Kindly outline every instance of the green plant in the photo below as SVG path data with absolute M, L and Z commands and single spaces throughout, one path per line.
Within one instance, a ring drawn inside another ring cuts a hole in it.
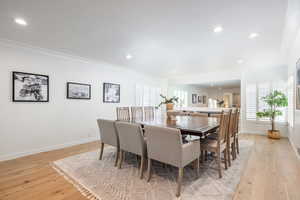
M 267 109 L 265 109 L 261 112 L 257 112 L 256 114 L 258 118 L 269 117 L 272 125 L 272 131 L 276 130 L 275 129 L 275 117 L 277 116 L 281 116 L 282 114 L 282 113 L 278 108 L 282 107 L 286 107 L 288 104 L 288 100 L 285 94 L 279 91 L 275 90 L 266 96 L 261 98 L 263 101 L 268 104 L 269 108 Z
M 172 98 L 168 98 L 165 96 L 161 94 L 160 95 L 163 99 L 163 101 L 157 106 L 159 107 L 163 104 L 175 103 L 176 101 L 176 104 L 179 100 L 179 98 L 174 96 Z

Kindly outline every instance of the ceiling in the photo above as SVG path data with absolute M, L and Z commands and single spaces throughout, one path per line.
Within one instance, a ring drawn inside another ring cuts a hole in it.
M 188 0 L 184 1 L 180 0 L 92 0 L 88 1 L 78 0 L 28 0 L 24 1 L 16 0 L 0 0 L 0 38 L 12 40 L 93 60 L 100 60 L 157 76 L 168 77 L 183 74 L 191 74 L 209 72 L 220 70 L 234 70 L 249 67 L 267 67 L 280 64 L 280 50 L 287 4 L 287 0 Z M 28 26 L 22 27 L 14 23 L 14 17 L 22 17 L 28 22 Z M 221 25 L 225 30 L 221 33 L 217 34 L 212 31 L 216 25 Z M 253 32 L 257 32 L 260 36 L 252 40 L 248 39 L 248 35 Z M 242 64 L 236 63 L 239 58 L 246 61 Z M 132 55 L 132 59 L 126 60 L 126 54 Z
M 221 88 L 223 89 L 234 88 L 240 88 L 241 82 L 240 80 L 227 80 L 223 81 L 209 82 L 198 84 L 191 84 L 189 85 L 197 88 L 219 88 L 217 89 Z

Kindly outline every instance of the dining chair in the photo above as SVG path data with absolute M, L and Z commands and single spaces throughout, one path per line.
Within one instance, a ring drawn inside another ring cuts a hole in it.
M 134 121 L 143 121 L 143 107 L 139 106 L 135 106 L 137 107 L 131 107 L 131 120 Z
M 202 140 L 200 145 L 201 149 L 201 159 L 203 163 L 203 154 L 205 151 L 215 153 L 216 155 L 218 167 L 219 178 L 222 178 L 221 156 L 222 152 L 224 155 L 225 170 L 226 168 L 227 170 L 228 150 L 228 137 L 230 118 L 231 114 L 231 110 L 227 111 L 223 111 L 220 118 L 220 126 L 217 132 L 217 139 L 210 139 L 210 138 Z
M 148 177 L 147 181 L 149 182 L 151 178 L 151 165 L 152 159 L 178 168 L 177 186 L 176 197 L 180 196 L 181 188 L 181 184 L 183 176 L 183 170 L 185 166 L 194 161 L 196 162 L 197 176 L 199 173 L 199 164 L 200 148 L 200 144 L 199 140 L 195 140 L 185 144 L 184 145 L 182 141 L 182 137 L 181 133 L 179 129 L 171 128 L 166 128 L 154 126 L 149 126 L 145 125 L 144 129 L 145 129 L 148 157 L 148 172 L 147 170 Z
M 145 121 L 149 121 L 154 120 L 155 111 L 155 107 L 153 106 L 145 106 L 144 109 L 144 119 Z
M 236 109 L 232 109 L 229 126 L 228 139 L 227 147 L 228 149 L 228 162 L 229 168 L 231 165 L 231 156 L 233 161 L 236 157 L 235 136 L 235 127 L 237 115 L 237 111 Z
M 214 117 L 219 118 L 221 117 L 221 114 L 217 113 L 214 113 L 210 114 L 210 117 Z
M 116 110 L 117 116 L 117 120 L 126 121 L 130 121 L 130 111 L 129 107 L 117 107 Z
M 235 128 L 234 130 L 235 134 L 235 141 L 236 153 L 239 154 L 239 127 L 240 113 L 240 109 L 238 108 L 236 109 L 236 113 Z
M 115 166 L 117 166 L 119 155 L 120 146 L 119 143 L 119 137 L 116 128 L 115 123 L 116 122 L 112 120 L 98 119 L 97 122 L 99 128 L 101 141 L 101 146 L 99 160 L 102 160 L 103 153 L 105 144 L 107 144 L 113 146 L 117 148 L 116 153 Z
M 141 159 L 139 175 L 142 180 L 143 176 L 143 173 L 146 154 L 147 151 L 146 146 L 145 140 L 143 136 L 142 129 L 140 124 L 126 122 L 118 121 L 116 123 L 116 127 L 119 134 L 120 144 L 120 157 L 119 164 L 118 168 L 121 169 L 123 160 L 125 156 L 125 152 L 129 152 L 137 155 L 141 157 Z

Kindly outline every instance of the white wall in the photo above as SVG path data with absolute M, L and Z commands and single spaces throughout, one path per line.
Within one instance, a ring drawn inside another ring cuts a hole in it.
M 166 93 L 167 81 L 151 77 L 123 68 L 110 65 L 106 63 L 97 63 L 63 55 L 46 50 L 28 47 L 0 41 L 0 78 L 1 82 L 0 87 L 1 94 L 0 107 L 0 160 L 8 159 L 39 152 L 94 140 L 99 138 L 99 134 L 96 122 L 96 118 L 115 118 L 115 107 L 120 106 L 131 105 L 135 103 L 135 83 L 161 87 Z M 12 71 L 19 71 L 49 75 L 50 83 L 50 103 L 20 103 L 12 102 L 11 98 L 12 90 Z M 72 100 L 66 99 L 66 82 L 69 81 L 92 84 L 91 100 Z M 103 82 L 121 83 L 121 104 L 102 103 L 102 86 Z
M 288 7 L 287 14 L 285 31 L 283 45 L 283 50 L 285 54 L 285 61 L 288 67 L 288 76 L 293 78 L 295 83 L 296 77 L 296 63 L 298 59 L 300 59 L 300 0 L 288 0 Z M 296 110 L 295 106 L 290 110 L 293 110 L 294 126 L 289 128 L 289 140 L 297 153 L 296 149 L 300 149 L 300 110 Z M 293 88 L 294 104 L 296 101 L 296 91 L 294 83 Z M 298 154 L 298 155 L 300 159 L 300 155 Z

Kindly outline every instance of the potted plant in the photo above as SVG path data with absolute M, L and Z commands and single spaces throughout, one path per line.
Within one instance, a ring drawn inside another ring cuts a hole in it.
M 268 137 L 274 139 L 280 139 L 280 134 L 279 130 L 276 130 L 275 127 L 275 120 L 276 116 L 280 116 L 283 114 L 282 113 L 278 108 L 286 107 L 288 104 L 288 100 L 285 94 L 279 91 L 275 90 L 266 96 L 261 99 L 270 107 L 267 109 L 265 109 L 261 112 L 257 112 L 256 114 L 258 118 L 268 117 L 270 119 L 272 127 L 271 126 L 271 130 L 268 130 Z
M 173 110 L 174 105 L 175 101 L 177 103 L 179 99 L 180 98 L 173 96 L 172 98 L 168 98 L 165 96 L 161 94 L 160 95 L 163 99 L 163 100 L 158 106 L 159 108 L 162 104 L 166 104 L 167 111 L 168 110 Z

